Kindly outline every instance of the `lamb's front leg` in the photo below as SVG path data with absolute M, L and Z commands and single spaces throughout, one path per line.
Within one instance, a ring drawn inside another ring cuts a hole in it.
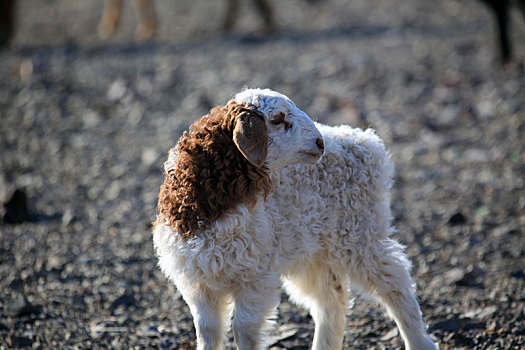
M 267 346 L 268 334 L 272 324 L 271 318 L 274 318 L 275 312 L 280 300 L 279 278 L 266 279 L 266 283 L 261 277 L 255 285 L 242 286 L 234 293 L 235 303 L 235 311 L 233 321 L 233 329 L 235 341 L 239 350 L 248 350 L 263 349 Z
M 179 289 L 190 308 L 194 321 L 197 338 L 197 350 L 213 350 L 222 349 L 224 335 L 226 329 L 225 324 L 227 319 L 230 314 L 231 306 L 225 293 L 210 290 L 204 286 L 194 286 L 185 290 Z

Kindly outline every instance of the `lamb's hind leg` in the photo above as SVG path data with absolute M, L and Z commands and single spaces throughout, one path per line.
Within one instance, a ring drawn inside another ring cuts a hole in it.
M 291 297 L 293 301 L 308 308 L 315 323 L 315 330 L 312 349 L 317 350 L 322 350 L 341 349 L 344 336 L 344 327 L 348 296 L 346 278 L 343 278 L 328 267 L 321 264 L 311 264 L 306 267 L 300 267 L 299 270 L 288 276 L 284 280 L 284 286 Z
M 386 308 L 388 312 L 394 319 L 399 329 L 407 350 L 425 350 L 436 349 L 436 346 L 426 331 L 426 326 L 423 321 L 419 305 L 414 290 L 414 285 L 409 275 L 410 264 L 404 252 L 404 248 L 398 243 L 389 239 L 378 242 L 379 249 L 360 259 L 361 267 L 351 270 L 351 282 L 359 286 L 365 291 L 373 293 Z

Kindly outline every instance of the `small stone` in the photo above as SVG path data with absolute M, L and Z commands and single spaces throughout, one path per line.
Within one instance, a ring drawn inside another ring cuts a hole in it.
M 399 334 L 397 327 L 393 328 L 383 336 L 379 339 L 382 341 L 388 341 L 398 336 Z
M 4 309 L 4 313 L 8 316 L 16 316 L 23 307 L 24 307 L 25 303 L 25 299 L 23 295 L 19 293 L 16 294 L 11 296 L 7 302 L 5 302 Z
M 455 284 L 459 286 L 483 288 L 483 284 L 478 282 L 478 277 L 482 276 L 485 272 L 481 269 L 475 266 L 470 266 L 467 271 L 463 274 L 462 278 L 456 281 Z
M 513 327 L 511 331 L 513 334 L 520 335 L 525 335 L 525 327 L 521 325 L 515 327 Z
M 447 284 L 451 285 L 456 284 L 464 278 L 465 274 L 465 270 L 462 268 L 457 267 L 459 268 L 454 268 L 445 272 L 444 274 L 444 278 Z
M 71 208 L 67 208 L 62 215 L 62 216 L 61 220 L 63 225 L 67 226 L 68 225 L 74 221 L 75 217 Z
M 83 115 L 82 119 L 85 127 L 88 128 L 93 128 L 97 126 L 101 121 L 101 117 L 100 116 L 97 112 L 90 110 Z
M 486 307 L 469 311 L 465 313 L 465 317 L 483 320 L 491 318 L 498 309 L 498 307 L 494 305 Z
M 141 158 L 142 162 L 147 166 L 150 166 L 156 163 L 159 157 L 159 153 L 156 149 L 152 148 L 146 148 L 142 153 Z
M 25 82 L 29 81 L 33 74 L 34 70 L 33 60 L 29 58 L 25 58 L 27 59 L 23 59 L 20 63 L 19 70 L 20 79 Z
M 107 94 L 107 98 L 111 101 L 117 101 L 123 98 L 126 93 L 127 89 L 126 83 L 121 79 L 116 79 L 112 84 L 109 89 Z
M 497 329 L 497 322 L 494 320 L 490 320 L 486 327 L 486 331 L 489 333 L 494 333 Z
M 279 342 L 290 338 L 296 335 L 298 331 L 298 329 L 296 325 L 291 324 L 289 325 L 284 325 L 279 327 L 277 331 L 277 334 L 271 338 L 270 345 L 274 345 Z
M 485 118 L 489 117 L 493 117 L 496 111 L 495 104 L 488 100 L 484 100 L 479 102 L 476 106 L 477 113 L 482 117 Z
M 486 150 L 479 148 L 473 148 L 475 149 L 470 149 L 466 151 L 464 157 L 468 162 L 475 163 L 483 163 L 488 161 L 489 159 L 488 153 Z

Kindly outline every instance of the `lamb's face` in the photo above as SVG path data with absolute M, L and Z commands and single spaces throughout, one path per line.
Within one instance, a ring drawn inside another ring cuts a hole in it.
M 274 170 L 287 165 L 301 163 L 308 163 L 312 164 L 318 161 L 321 157 L 324 151 L 324 146 L 322 136 L 309 116 L 301 110 L 286 96 L 268 89 L 249 89 L 237 94 L 233 100 L 238 103 L 254 108 L 262 114 L 265 120 L 268 132 L 268 147 L 267 158 L 265 164 L 272 170 Z

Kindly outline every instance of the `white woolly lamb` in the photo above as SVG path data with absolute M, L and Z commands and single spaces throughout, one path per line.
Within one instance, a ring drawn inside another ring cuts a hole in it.
M 409 273 L 410 264 L 401 245 L 390 237 L 392 232 L 389 192 L 392 184 L 393 167 L 382 141 L 372 130 L 364 131 L 347 126 L 331 127 L 314 123 L 285 96 L 269 90 L 249 89 L 238 94 L 225 107 L 218 107 L 192 126 L 189 134 L 185 133 L 165 164 L 166 176 L 159 198 L 159 212 L 154 228 L 154 245 L 162 271 L 179 289 L 193 314 L 199 349 L 221 349 L 227 323 L 233 312 L 233 332 L 238 349 L 257 349 L 266 347 L 267 333 L 280 299 L 280 287 L 282 283 L 293 300 L 309 309 L 316 324 L 312 349 L 338 349 L 342 347 L 349 283 L 374 296 L 384 305 L 397 324 L 407 349 L 420 350 L 437 348 L 426 331 Z

